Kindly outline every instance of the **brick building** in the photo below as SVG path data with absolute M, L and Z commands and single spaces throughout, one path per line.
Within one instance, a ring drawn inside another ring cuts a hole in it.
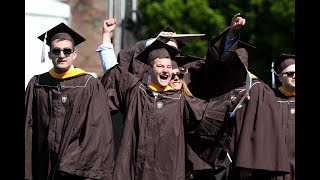
M 95 51 L 102 41 L 102 25 L 104 19 L 111 17 L 116 18 L 118 24 L 114 33 L 113 34 L 113 43 L 115 47 L 115 52 L 117 53 L 124 47 L 136 41 L 135 40 L 131 32 L 122 29 L 122 20 L 136 7 L 136 0 L 26 0 L 25 5 L 26 3 L 26 31 L 25 29 L 26 41 L 25 47 L 26 53 L 25 65 L 26 75 L 25 80 L 26 84 L 33 75 L 45 72 L 52 68 L 51 60 L 47 60 L 44 64 L 40 62 L 40 58 L 42 46 L 42 42 L 37 39 L 37 37 L 47 30 L 61 22 L 68 24 L 73 29 L 86 38 L 86 41 L 77 46 L 78 56 L 75 62 L 75 66 L 81 68 L 87 72 L 95 74 L 99 79 L 103 74 L 100 61 L 98 54 Z M 113 7 L 107 7 L 109 3 Z

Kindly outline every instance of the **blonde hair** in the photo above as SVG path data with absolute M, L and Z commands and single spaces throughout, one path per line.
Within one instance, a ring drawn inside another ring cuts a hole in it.
M 185 95 L 192 96 L 194 95 L 190 92 L 190 91 L 188 87 L 185 82 L 184 78 L 180 79 L 182 80 L 181 93 Z

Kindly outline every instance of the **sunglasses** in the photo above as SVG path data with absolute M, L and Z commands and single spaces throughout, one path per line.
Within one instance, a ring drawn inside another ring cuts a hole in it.
M 288 71 L 290 72 L 286 72 L 282 73 L 282 75 L 286 74 L 286 76 L 291 77 L 293 77 L 295 75 L 295 71 Z
M 54 48 L 51 50 L 52 54 L 56 55 L 60 55 L 60 52 L 63 51 L 64 55 L 69 55 L 74 52 L 74 50 L 70 48 L 65 48 L 61 49 L 57 48 Z
M 172 74 L 171 80 L 172 80 L 176 77 L 174 76 L 178 76 L 179 79 L 182 79 L 184 77 L 184 73 L 175 73 L 177 74 Z

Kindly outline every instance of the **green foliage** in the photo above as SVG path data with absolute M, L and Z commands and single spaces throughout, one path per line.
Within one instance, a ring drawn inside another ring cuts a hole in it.
M 144 0 L 140 0 L 139 5 L 139 12 L 142 14 L 143 18 L 142 24 L 145 31 L 143 36 L 137 37 L 140 39 L 146 39 L 159 32 L 163 28 L 168 25 L 174 28 L 177 33 L 202 33 L 207 35 L 198 39 L 187 45 L 183 48 L 183 53 L 202 57 L 206 55 L 207 48 L 209 40 L 216 35 L 223 29 L 227 26 L 225 18 L 219 10 L 215 10 L 210 8 L 207 1 L 199 0 L 186 1 L 178 0 L 160 0 L 156 1 Z
M 280 53 L 295 53 L 295 0 L 249 0 L 238 1 L 232 0 L 139 0 L 139 10 L 142 16 L 142 26 L 141 33 L 137 39 L 146 39 L 157 33 L 165 26 L 170 25 L 178 33 L 203 33 L 207 35 L 198 39 L 188 44 L 182 49 L 183 53 L 203 57 L 206 53 L 209 41 L 229 26 L 233 15 L 240 11 L 242 16 L 246 18 L 246 24 L 241 30 L 240 34 L 240 39 L 257 47 L 254 51 L 250 51 L 249 60 L 249 70 L 263 80 L 269 83 L 271 79 L 270 67 L 272 61 L 278 57 Z

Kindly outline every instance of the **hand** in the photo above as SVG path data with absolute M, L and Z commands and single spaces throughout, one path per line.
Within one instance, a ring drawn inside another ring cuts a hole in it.
M 230 38 L 234 38 L 237 34 L 237 33 L 244 24 L 245 26 L 246 19 L 242 18 L 240 15 L 240 13 L 238 13 L 234 15 L 231 22 L 230 28 L 228 34 Z
M 156 39 L 161 41 L 165 43 L 166 43 L 172 38 L 168 37 L 164 37 L 161 35 L 173 35 L 177 33 L 173 32 L 170 32 L 162 31 L 156 36 L 157 37 L 153 39 L 156 40 Z M 177 45 L 174 46 L 177 47 Z
M 240 91 L 237 95 L 232 98 L 231 99 L 230 106 L 228 107 L 230 107 L 229 111 L 233 111 L 234 109 L 240 101 L 243 96 L 246 96 L 243 102 L 241 103 L 244 103 L 250 100 L 250 95 L 246 93 L 246 92 L 244 89 Z
M 103 33 L 109 33 L 109 34 L 115 29 L 116 25 L 116 19 L 107 19 L 109 20 L 104 20 L 103 25 Z
M 167 35 L 175 35 L 176 33 L 175 32 L 171 32 L 161 31 L 157 36 L 156 38 L 160 37 L 158 36 Z
M 109 20 L 104 20 L 103 25 L 102 43 L 102 44 L 106 44 L 111 43 L 111 32 L 115 29 L 116 25 L 116 19 L 107 19 Z

